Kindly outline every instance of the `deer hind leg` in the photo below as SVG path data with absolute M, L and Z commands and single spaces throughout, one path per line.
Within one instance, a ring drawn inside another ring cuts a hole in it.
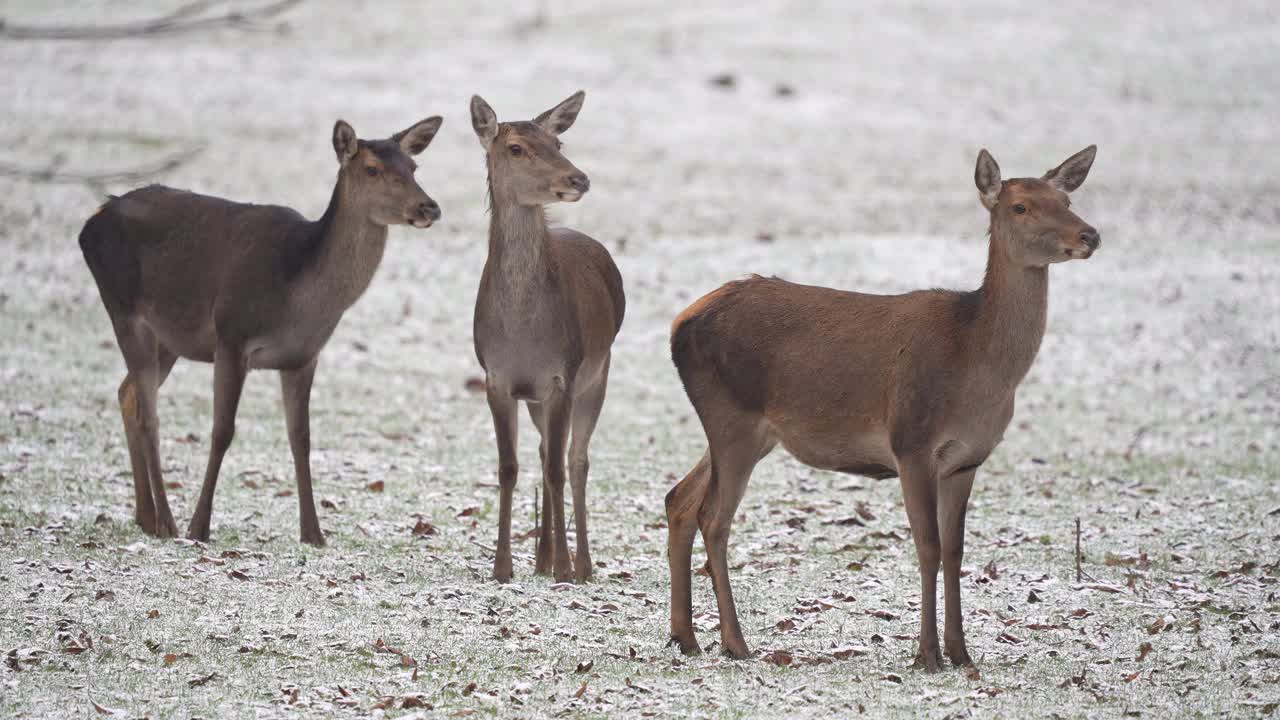
M 964 536 L 967 505 L 976 472 L 976 468 L 954 473 L 938 480 L 938 520 L 941 544 L 941 562 L 943 570 L 945 611 L 944 632 L 944 644 L 946 655 L 956 667 L 970 667 L 974 664 L 968 653 L 964 634 L 959 580 L 964 551 Z
M 916 548 L 921 578 L 921 627 L 915 665 L 929 672 L 938 672 L 941 658 L 937 634 L 936 615 L 936 584 L 941 552 L 938 523 L 938 507 L 936 470 L 930 457 L 898 457 L 898 462 L 905 507 Z
M 708 556 L 708 564 L 720 618 L 722 653 L 737 659 L 747 658 L 748 650 L 740 627 L 730 584 L 727 557 L 728 540 L 734 516 L 746 489 L 751 473 L 758 461 L 770 452 L 775 443 L 762 417 L 743 415 L 736 411 L 739 416 L 715 425 L 708 435 L 712 469 L 710 482 L 698 515 L 698 519 Z
M 126 375 L 118 390 L 118 396 L 126 437 L 131 466 L 135 495 L 135 521 L 146 533 L 153 533 L 155 524 L 155 506 L 150 489 L 146 458 L 145 439 L 141 430 L 136 389 L 136 381 L 132 375 Z
M 215 349 L 214 368 L 214 418 L 208 462 L 198 501 L 189 525 L 187 535 L 189 539 L 205 542 L 210 538 L 211 517 L 214 495 L 221 465 L 235 434 L 235 418 L 248 366 L 240 348 L 229 345 L 220 345 Z
M 517 442 L 518 432 L 516 400 L 499 389 L 489 386 L 487 395 L 495 430 L 499 460 L 498 474 L 500 493 L 498 540 L 492 575 L 498 582 L 508 582 L 512 577 L 511 542 L 510 538 L 513 495 L 518 477 Z
M 118 398 L 125 430 L 135 494 L 135 521 L 145 532 L 153 533 L 155 526 L 155 505 L 151 491 L 147 466 L 146 439 L 141 427 L 136 385 L 138 380 L 128 373 L 118 389 Z M 175 355 L 161 346 L 158 350 L 158 386 L 162 385 L 176 359 Z
M 538 522 L 535 555 L 535 575 L 551 575 L 554 558 L 554 549 L 551 520 L 552 511 L 551 504 L 551 496 L 544 484 L 541 488 L 541 506 Z M 539 434 L 539 468 L 545 466 L 547 450 L 545 424 L 543 413 L 543 403 L 526 402 L 528 413 Z
M 139 318 L 123 318 L 118 321 L 113 317 L 117 339 L 128 369 L 128 374 L 120 392 L 122 410 L 134 473 L 135 493 L 135 516 L 143 526 L 144 531 L 157 537 L 168 538 L 177 537 L 177 530 L 167 498 L 159 456 L 159 439 L 156 400 L 158 388 L 177 358 L 161 347 L 150 328 Z
M 672 642 L 678 646 L 683 654 L 690 655 L 700 653 L 692 623 L 691 570 L 692 547 L 698 528 L 698 515 L 711 481 L 711 464 L 709 452 L 706 452 L 685 477 L 670 490 L 665 499 L 665 506 L 668 525 L 668 545 L 667 549 L 671 586 L 670 630 Z
M 588 514 L 586 498 L 586 487 L 589 468 L 588 447 L 605 399 L 610 361 L 606 359 L 601 374 L 596 383 L 588 388 L 575 400 L 571 422 L 572 436 L 569 452 L 569 477 L 572 493 L 576 535 L 576 554 L 575 558 L 576 578 L 579 582 L 589 580 L 594 572 L 590 556 L 588 536 Z

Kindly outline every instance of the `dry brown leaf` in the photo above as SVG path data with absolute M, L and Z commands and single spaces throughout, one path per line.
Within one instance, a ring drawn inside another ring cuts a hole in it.
M 375 480 L 368 483 L 366 487 L 370 492 L 379 493 L 383 492 L 385 488 L 385 482 L 382 480 Z
M 1140 645 L 1136 659 L 1136 661 L 1140 662 L 1144 661 L 1149 654 L 1153 649 L 1151 642 L 1145 642 Z
M 775 650 L 767 652 L 760 657 L 762 661 L 782 667 L 788 667 L 795 663 L 793 654 L 785 650 Z
M 428 709 L 433 709 L 432 705 L 424 700 L 422 696 L 417 694 L 403 696 L 401 704 L 401 709 L 421 708 Z
M 91 701 L 92 706 L 97 713 L 101 715 L 112 716 L 118 716 L 123 714 L 123 711 L 107 707 L 99 704 L 95 701 Z

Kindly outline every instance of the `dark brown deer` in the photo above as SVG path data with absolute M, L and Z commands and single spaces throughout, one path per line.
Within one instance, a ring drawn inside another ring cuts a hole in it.
M 624 318 L 625 302 L 621 277 L 608 251 L 594 239 L 568 228 L 549 229 L 543 207 L 556 201 L 577 202 L 589 189 L 588 177 L 563 156 L 558 136 L 573 125 L 585 97 L 581 90 L 531 121 L 499 123 L 490 105 L 474 95 L 470 107 L 473 127 L 486 153 L 490 207 L 489 252 L 480 283 L 474 318 L 474 340 L 477 357 L 486 374 L 486 391 L 498 442 L 500 498 L 498 539 L 492 577 L 505 583 L 512 575 L 510 536 L 512 497 L 517 478 L 517 403 L 523 399 L 541 436 L 540 453 L 544 483 L 540 533 L 535 568 L 540 575 L 552 570 L 556 581 L 587 580 L 592 574 L 587 531 L 586 487 L 589 443 L 605 398 L 612 344 Z M 576 529 L 576 562 L 569 557 L 564 515 L 565 451 L 571 429 L 572 443 L 568 450 Z
M 966 508 L 975 473 L 999 442 L 1013 412 L 1015 390 L 1031 366 L 1045 330 L 1049 264 L 1090 257 L 1101 242 L 1098 232 L 1070 210 L 1068 194 L 1083 184 L 1097 150 L 1091 145 L 1039 179 L 1001 180 L 999 167 L 985 149 L 978 156 L 975 178 L 982 204 L 990 211 L 989 253 L 985 282 L 974 292 L 927 290 L 889 296 L 846 292 L 756 276 L 727 284 L 696 301 L 673 321 L 672 358 L 708 437 L 708 452 L 667 495 L 672 640 L 686 653 L 699 652 L 691 622 L 690 562 L 694 535 L 701 529 L 719 612 L 723 652 L 736 659 L 748 656 L 730 588 L 726 555 L 731 523 L 754 467 L 779 442 L 800 461 L 817 468 L 880 478 L 899 477 L 923 581 L 917 665 L 936 672 L 941 662 L 936 623 L 936 576 L 941 562 L 945 585 L 945 649 L 953 665 L 972 666 L 963 631 L 959 588 Z
M 389 225 L 404 224 L 425 229 L 441 216 L 439 207 L 415 182 L 413 157 L 428 147 L 442 120 L 431 116 L 386 140 L 360 140 L 347 122 L 336 121 L 332 140 L 339 164 L 337 181 L 324 216 L 312 222 L 287 207 L 245 204 L 160 186 L 149 186 L 109 200 L 86 223 L 78 239 L 114 329 L 128 372 L 118 391 L 133 472 L 136 522 L 149 534 L 172 538 L 177 532 L 162 477 L 158 445 L 157 392 L 178 357 L 214 363 L 214 418 L 208 466 L 187 537 L 207 542 L 215 487 L 223 457 L 231 442 L 242 385 L 249 369 L 279 369 L 287 427 L 297 478 L 302 542 L 319 546 L 325 544 L 314 506 L 310 468 L 309 398 L 318 355 L 345 312 L 367 288 L 383 256 Z

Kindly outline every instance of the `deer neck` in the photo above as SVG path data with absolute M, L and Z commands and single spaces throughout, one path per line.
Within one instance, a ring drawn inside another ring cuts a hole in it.
M 1010 261 L 1003 253 L 999 228 L 993 225 L 986 274 L 982 287 L 978 291 L 978 313 L 974 324 L 975 340 L 974 350 L 980 360 L 980 366 L 992 373 L 995 381 L 1013 388 L 1020 382 L 1029 370 L 1037 353 L 1046 328 L 1048 285 L 1047 267 L 1021 267 Z
M 544 208 L 540 205 L 530 206 L 518 204 L 513 195 L 498 188 L 490 180 L 489 187 L 491 202 L 490 212 L 489 255 L 485 271 L 490 275 L 495 290 L 513 300 L 533 300 L 543 295 L 536 292 L 548 276 L 550 267 L 549 234 Z
M 338 302 L 344 311 L 360 297 L 370 284 L 384 253 L 388 231 L 387 226 L 378 224 L 369 219 L 367 210 L 351 198 L 341 176 L 336 185 L 328 207 L 316 226 L 318 238 L 306 281 L 308 285 L 318 288 L 322 294 L 318 299 L 324 302 Z

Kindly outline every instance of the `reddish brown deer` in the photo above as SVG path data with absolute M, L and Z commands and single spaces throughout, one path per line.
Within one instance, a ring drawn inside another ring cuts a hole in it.
M 498 442 L 500 498 L 498 539 L 492 577 L 505 583 L 512 575 L 510 536 L 512 496 L 517 479 L 517 403 L 523 399 L 541 436 L 540 451 L 544 484 L 541 525 L 535 567 L 539 575 L 552 570 L 557 581 L 590 579 L 592 572 L 587 533 L 586 487 L 589 443 L 605 398 L 612 344 L 624 318 L 625 302 L 621 277 L 608 251 L 594 239 L 568 228 L 549 229 L 543 206 L 557 201 L 576 202 L 589 190 L 589 178 L 563 156 L 558 136 L 573 125 L 585 97 L 580 91 L 531 121 L 499 123 L 492 108 L 479 96 L 472 96 L 470 110 L 474 129 L 486 154 L 490 208 L 489 249 L 479 288 L 473 321 L 476 356 L 486 373 L 486 392 Z M 576 561 L 569 556 L 564 516 L 565 446 L 571 429 L 572 443 L 568 450 L 576 530 Z
M 441 216 L 438 206 L 415 182 L 413 157 L 428 147 L 442 120 L 432 116 L 385 140 L 359 140 L 349 123 L 338 120 L 331 137 L 340 168 L 328 208 L 318 221 L 308 221 L 292 208 L 245 204 L 160 186 L 146 187 L 109 200 L 85 225 L 78 239 L 114 329 L 128 372 L 118 392 L 133 472 L 136 522 L 147 532 L 162 538 L 177 535 L 162 476 L 158 445 L 157 392 L 178 357 L 214 363 L 214 418 L 207 471 L 187 536 L 208 541 L 214 491 L 223 457 L 231 442 L 242 385 L 249 369 L 280 370 L 287 429 L 296 470 L 302 542 L 319 546 L 325 544 L 313 502 L 310 466 L 309 398 L 318 355 L 345 312 L 367 288 L 383 256 L 389 225 L 404 224 L 425 229 Z
M 922 579 L 921 626 L 916 664 L 934 672 L 941 664 L 936 623 L 936 576 L 941 562 L 945 586 L 945 650 L 955 666 L 972 666 L 963 631 L 959 586 L 966 508 L 976 470 L 998 444 L 1014 410 L 1014 391 L 1031 366 L 1045 330 L 1049 264 L 1090 257 L 1100 244 L 1100 234 L 1071 211 L 1068 195 L 1084 182 L 1097 150 L 1091 145 L 1040 178 L 1001 180 L 999 167 L 985 149 L 978 156 L 975 178 L 982 204 L 990 211 L 989 253 L 985 282 L 974 292 L 927 290 L 886 297 L 803 285 L 757 276 L 727 284 L 696 301 L 673 321 L 672 358 L 707 435 L 708 451 L 667 496 L 672 639 L 686 654 L 699 652 L 691 621 L 690 562 L 694 535 L 701 529 L 718 606 L 723 653 L 738 659 L 748 656 L 730 588 L 726 554 L 731 524 L 754 466 L 779 442 L 800 461 L 817 468 L 880 478 L 899 476 Z

